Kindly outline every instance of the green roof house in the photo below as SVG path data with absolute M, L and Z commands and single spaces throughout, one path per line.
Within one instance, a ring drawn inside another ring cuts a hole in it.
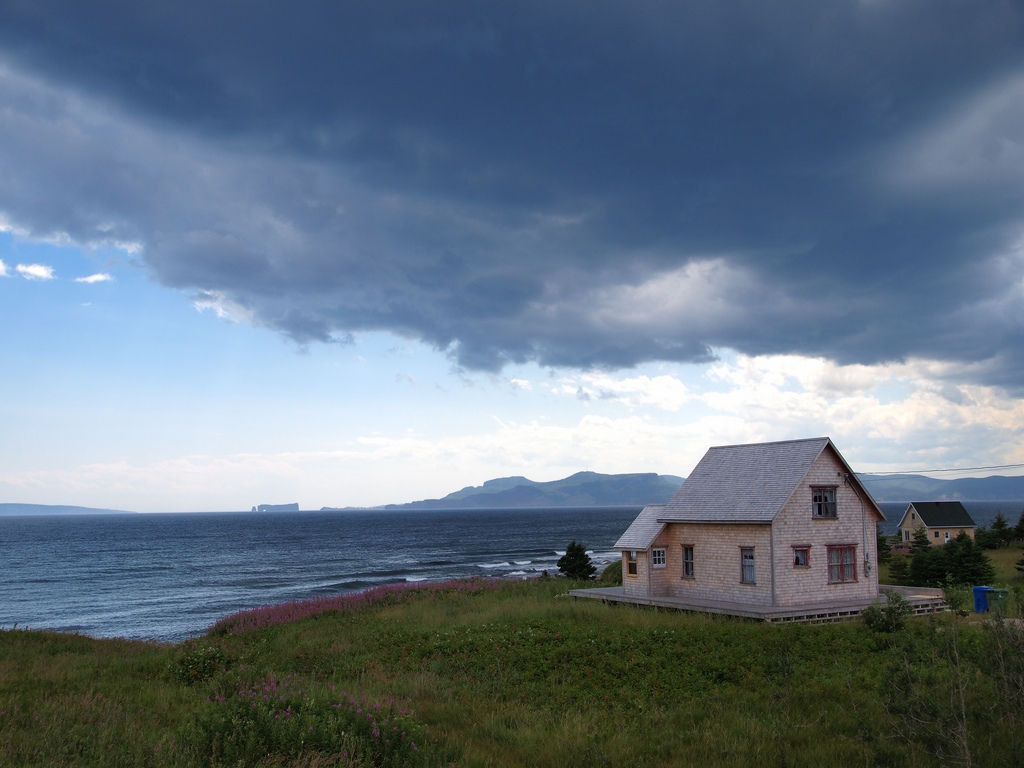
M 929 502 L 911 502 L 898 525 L 901 539 L 905 543 L 911 542 L 916 530 L 923 527 L 927 530 L 930 543 L 934 546 L 941 546 L 962 533 L 966 533 L 972 540 L 975 535 L 975 523 L 960 501 L 933 501 Z

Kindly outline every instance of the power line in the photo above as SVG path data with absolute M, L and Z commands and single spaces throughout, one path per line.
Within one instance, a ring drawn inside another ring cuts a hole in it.
M 961 472 L 987 470 L 1018 468 L 1024 468 L 1024 463 L 1016 464 L 996 465 L 973 467 L 945 468 L 937 469 L 923 469 L 892 471 L 868 472 L 858 472 L 857 475 L 885 475 L 908 474 L 922 474 L 952 472 Z

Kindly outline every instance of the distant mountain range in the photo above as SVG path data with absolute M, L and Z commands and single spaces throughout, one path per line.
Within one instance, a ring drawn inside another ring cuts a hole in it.
M 500 478 L 487 481 L 481 486 L 467 487 L 442 498 L 384 506 L 388 510 L 417 509 L 494 508 L 589 506 L 641 506 L 645 504 L 667 502 L 683 483 L 683 477 L 643 473 L 609 475 L 592 472 L 580 472 L 564 479 L 547 482 L 536 482 L 520 476 Z
M 542 507 L 635 506 L 667 502 L 685 480 L 681 477 L 651 473 L 615 474 L 580 472 L 561 480 L 537 483 L 519 475 L 489 480 L 481 486 L 469 486 L 439 499 L 431 499 L 402 504 L 391 504 L 375 509 L 396 510 Z M 895 502 L 955 500 L 970 501 L 1014 501 L 1024 504 L 1024 476 L 1011 477 L 1001 476 L 939 480 L 920 475 L 901 474 L 897 475 L 861 475 L 860 479 L 877 502 Z M 45 505 L 18 503 L 0 503 L 0 516 L 108 514 L 132 514 L 123 510 L 102 509 L 68 505 Z M 297 511 L 298 504 L 283 505 L 259 505 L 263 511 Z M 323 510 L 340 509 L 325 506 Z
M 520 476 L 506 477 L 487 481 L 481 486 L 470 486 L 441 498 L 384 506 L 388 510 L 419 509 L 491 508 L 641 505 L 667 502 L 684 481 L 682 477 L 649 473 L 607 475 L 593 472 L 581 472 L 561 480 L 548 482 L 536 482 Z M 875 499 L 880 502 L 905 502 L 925 500 L 1024 501 L 1024 477 L 991 476 L 986 478 L 967 478 L 952 480 L 938 480 L 921 475 L 901 474 L 880 476 L 864 475 L 859 477 Z
M 865 474 L 858 477 L 876 501 L 939 501 L 950 500 L 993 501 L 1024 500 L 1024 476 L 1009 477 L 1003 476 L 991 476 L 983 478 L 965 478 L 949 480 L 934 479 L 921 475 L 903 474 L 882 476 Z

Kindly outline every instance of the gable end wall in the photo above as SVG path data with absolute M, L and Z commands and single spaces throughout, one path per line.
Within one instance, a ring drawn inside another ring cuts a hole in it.
M 816 602 L 870 601 L 878 597 L 876 518 L 866 498 L 863 507 L 855 489 L 844 482 L 844 468 L 832 450 L 826 448 L 814 463 L 793 495 L 776 518 L 774 526 L 777 605 L 782 607 Z M 829 584 L 827 550 L 829 545 L 854 545 L 856 550 L 857 581 L 849 583 Z M 812 513 L 812 486 L 836 486 L 837 519 L 814 519 Z M 793 550 L 794 545 L 810 545 L 810 566 L 805 568 L 794 567 Z M 865 553 L 869 556 L 870 568 L 865 568 Z

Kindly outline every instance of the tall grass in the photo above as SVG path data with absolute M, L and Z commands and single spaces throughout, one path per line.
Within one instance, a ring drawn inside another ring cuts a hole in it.
M 0 632 L 0 765 L 442 765 L 493 766 L 708 765 L 940 765 L 955 761 L 977 765 L 1013 765 L 1022 746 L 1020 680 L 1024 641 L 1011 625 L 970 623 L 950 615 L 932 619 L 910 619 L 902 631 L 874 633 L 863 623 L 783 626 L 570 599 L 565 579 L 472 583 L 388 591 L 370 599 L 314 611 L 268 609 L 255 621 L 228 620 L 205 637 L 172 646 L 33 632 Z

